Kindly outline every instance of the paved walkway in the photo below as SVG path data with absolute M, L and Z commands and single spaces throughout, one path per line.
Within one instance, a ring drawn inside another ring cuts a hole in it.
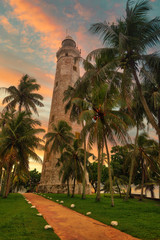
M 30 193 L 26 193 L 22 195 L 24 195 L 27 199 L 31 201 L 32 205 L 35 205 L 38 211 L 42 214 L 44 218 L 53 228 L 55 233 L 59 236 L 61 240 L 135 240 L 138 238 L 135 238 L 118 230 L 104 224 L 89 217 L 83 215 L 65 207 L 59 204 L 35 194 Z

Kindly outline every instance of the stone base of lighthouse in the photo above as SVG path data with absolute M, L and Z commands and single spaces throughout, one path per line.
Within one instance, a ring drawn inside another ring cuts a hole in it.
M 68 193 L 68 189 L 67 184 L 49 184 L 51 185 L 47 184 L 40 184 L 38 188 L 38 192 L 45 193 Z M 77 183 L 75 187 L 75 194 L 82 194 L 83 188 L 82 189 L 82 185 L 81 183 Z M 90 184 L 87 184 L 86 187 L 86 194 L 91 194 L 91 188 Z M 70 186 L 70 193 L 72 193 L 73 185 L 73 184 L 68 185 Z
M 52 152 L 48 158 L 48 152 L 45 152 L 43 166 L 42 170 L 41 179 L 40 183 L 38 187 L 38 192 L 49 193 L 67 193 L 68 191 L 68 189 L 67 184 L 62 184 L 62 182 L 60 178 L 59 173 L 60 168 L 56 166 L 57 160 L 57 158 L 60 156 L 57 154 L 54 155 Z M 75 188 L 75 194 L 82 194 L 83 188 L 82 183 L 80 183 L 76 181 Z M 86 174 L 86 194 L 91 194 L 91 186 L 88 180 L 89 179 L 88 174 L 87 172 Z M 73 185 L 73 181 L 70 180 L 69 184 L 70 192 L 71 193 L 72 193 Z

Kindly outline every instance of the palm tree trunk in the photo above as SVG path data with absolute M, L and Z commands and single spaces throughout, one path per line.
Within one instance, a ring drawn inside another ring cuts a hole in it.
M 132 66 L 133 72 L 132 70 L 134 77 L 135 81 L 137 85 L 137 88 L 139 93 L 140 99 L 145 111 L 148 118 L 148 119 L 153 127 L 156 131 L 159 137 L 160 137 L 160 129 L 155 120 L 148 106 L 144 96 L 142 92 L 142 88 L 136 73 L 136 69 L 135 71 L 134 66 Z
M 84 159 L 83 174 L 83 186 L 82 199 L 85 199 L 86 197 L 86 163 L 87 159 L 86 144 L 86 137 L 84 132 L 83 136 L 84 146 Z M 84 124 L 82 120 L 82 126 L 84 129 Z
M 98 165 L 97 176 L 98 174 L 97 179 L 97 190 L 96 201 L 100 201 L 100 191 L 101 177 L 101 170 L 100 155 L 100 146 L 98 143 Z
M 127 189 L 127 194 L 126 192 L 125 200 L 128 200 L 131 189 L 132 178 L 133 174 L 134 167 L 136 158 L 137 144 L 139 132 L 139 127 L 137 123 L 137 130 L 135 140 L 134 150 L 133 154 L 133 158 L 131 160 L 131 166 L 130 170 L 129 181 Z
M 8 165 L 7 170 L 6 177 L 6 181 L 4 189 L 3 198 L 7 198 L 7 197 L 9 193 L 10 187 L 11 173 L 12 167 Z
M 120 196 L 121 199 L 121 190 L 117 181 L 116 182 L 117 186 Z
M 67 193 L 69 197 L 70 195 L 70 190 L 69 183 L 69 179 L 67 179 Z
M 111 170 L 110 157 L 108 147 L 107 141 L 105 135 L 104 138 L 106 150 L 107 155 L 108 165 L 109 179 L 110 187 L 111 201 L 111 206 L 114 207 L 114 201 L 113 190 L 113 186 L 112 175 Z
M 140 200 L 143 200 L 143 195 L 144 181 L 144 162 L 142 158 L 142 174 L 141 187 L 141 193 Z
M 72 198 L 74 197 L 75 188 L 75 184 L 76 178 L 74 178 L 73 188 L 72 193 L 71 199 Z
M 3 171 L 2 169 L 1 182 L 1 187 L 0 194 L 2 197 L 4 190 L 5 185 L 4 187 L 5 184 L 6 172 L 5 168 Z
M 151 197 L 153 200 L 154 198 L 154 185 L 151 185 L 149 191 L 150 189 Z
M 12 185 L 10 186 L 11 190 L 12 193 L 14 188 L 13 182 L 16 171 L 16 167 L 14 165 L 13 170 L 11 176 L 11 181 Z M 18 190 L 18 189 L 17 188 L 17 190 Z
M 22 108 L 22 103 L 20 101 L 19 106 L 19 112 L 21 112 Z

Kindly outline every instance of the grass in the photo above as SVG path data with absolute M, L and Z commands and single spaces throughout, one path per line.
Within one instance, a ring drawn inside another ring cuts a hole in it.
M 48 239 L 59 240 L 59 239 L 52 229 L 45 230 L 44 227 L 47 223 L 43 218 L 36 215 L 38 213 L 36 209 L 31 209 L 31 205 L 29 204 L 25 201 L 23 196 L 19 194 L 9 194 L 8 198 L 4 199 L 0 198 L 0 240 L 34 240 L 39 239 L 44 240 Z
M 76 195 L 75 198 L 71 198 L 64 194 L 54 194 L 50 193 L 44 195 L 47 197 L 52 197 L 52 200 L 55 201 L 58 199 L 60 201 L 64 201 L 63 205 L 69 208 L 71 204 L 75 204 L 74 210 L 81 213 L 85 215 L 88 211 L 89 212 L 93 213 L 89 216 L 95 219 L 108 225 L 109 225 L 112 220 L 118 221 L 119 225 L 116 228 L 135 237 L 145 240 L 160 240 L 160 202 L 152 200 L 146 199 L 144 201 L 140 201 L 137 199 L 131 199 L 127 202 L 117 196 L 115 198 L 115 207 L 111 207 L 111 202 L 109 196 L 103 197 L 102 195 L 100 203 L 95 201 L 95 195 L 90 195 L 84 200 L 82 200 L 80 195 Z

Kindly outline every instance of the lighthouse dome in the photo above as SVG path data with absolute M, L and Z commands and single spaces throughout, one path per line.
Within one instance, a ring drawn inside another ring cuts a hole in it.
M 68 35 L 69 36 L 65 36 L 67 37 L 62 41 L 62 47 L 69 47 L 67 46 L 72 47 L 76 47 L 76 44 L 72 37 Z

